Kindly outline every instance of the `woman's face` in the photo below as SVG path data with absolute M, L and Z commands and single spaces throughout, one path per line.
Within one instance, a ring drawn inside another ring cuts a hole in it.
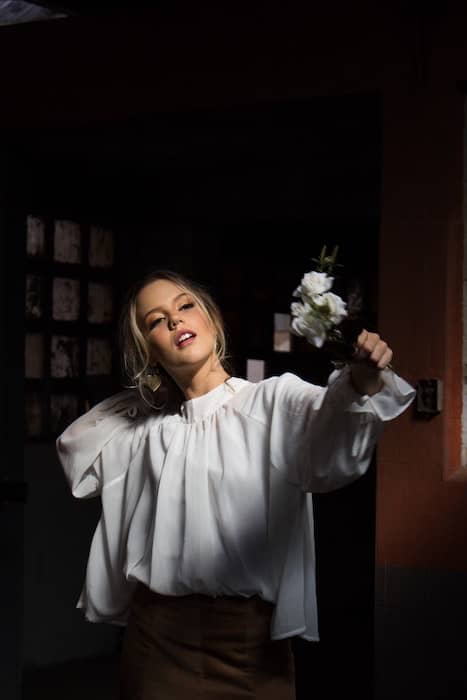
M 215 332 L 212 324 L 195 299 L 173 282 L 161 279 L 150 283 L 139 292 L 136 301 L 136 313 L 139 326 L 149 345 L 151 362 L 160 364 L 173 377 L 192 369 L 197 369 L 212 359 L 215 354 Z

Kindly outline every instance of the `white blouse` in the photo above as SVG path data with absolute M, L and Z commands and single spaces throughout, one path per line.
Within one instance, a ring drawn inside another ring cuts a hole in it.
M 414 399 L 414 389 L 390 370 L 383 372 L 384 388 L 372 397 L 359 395 L 350 384 L 347 367 L 330 375 L 327 388 L 311 384 L 290 373 L 255 383 L 233 377 L 202 396 L 183 403 L 178 413 L 148 412 L 135 389 L 124 391 L 101 402 L 69 426 L 57 440 L 57 450 L 74 496 L 80 498 L 101 495 L 102 514 L 92 540 L 85 583 L 78 604 L 90 621 L 125 624 L 134 587 L 139 580 L 159 594 L 180 596 L 187 594 L 258 596 L 275 604 L 270 636 L 275 639 L 298 635 L 310 640 L 318 640 L 312 493 L 334 490 L 351 482 L 367 471 L 382 424 L 402 413 Z

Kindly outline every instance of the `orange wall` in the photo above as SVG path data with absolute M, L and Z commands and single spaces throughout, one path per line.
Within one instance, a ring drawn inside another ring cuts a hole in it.
M 453 82 L 410 89 L 389 89 L 385 92 L 382 221 L 380 244 L 381 273 L 380 328 L 394 342 L 395 365 L 412 383 L 423 377 L 440 377 L 444 383 L 445 396 L 444 409 L 439 416 L 423 421 L 412 411 L 388 428 L 378 451 L 377 518 L 377 563 L 417 567 L 467 568 L 467 481 L 459 481 L 462 398 L 462 354 L 463 150 L 464 97 Z

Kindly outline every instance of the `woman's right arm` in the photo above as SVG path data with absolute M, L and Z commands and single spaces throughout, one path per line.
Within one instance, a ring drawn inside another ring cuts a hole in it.
M 138 393 L 133 390 L 126 390 L 104 400 L 70 424 L 56 440 L 57 453 L 74 497 L 80 498 L 96 496 L 101 492 L 104 477 L 101 456 L 103 449 L 107 446 L 115 445 L 115 454 L 110 455 L 106 461 L 109 467 L 106 480 L 115 478 L 127 468 L 132 450 L 136 425 L 141 423 L 140 419 L 146 412 Z

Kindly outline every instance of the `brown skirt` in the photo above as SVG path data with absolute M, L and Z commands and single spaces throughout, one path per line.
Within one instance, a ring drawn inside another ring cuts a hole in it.
M 134 596 L 122 648 L 120 672 L 120 700 L 295 700 L 294 661 L 290 640 L 271 641 L 270 636 L 270 623 L 273 605 L 255 596 L 250 598 L 191 595 L 181 597 L 163 596 L 152 592 L 145 586 L 139 585 Z

